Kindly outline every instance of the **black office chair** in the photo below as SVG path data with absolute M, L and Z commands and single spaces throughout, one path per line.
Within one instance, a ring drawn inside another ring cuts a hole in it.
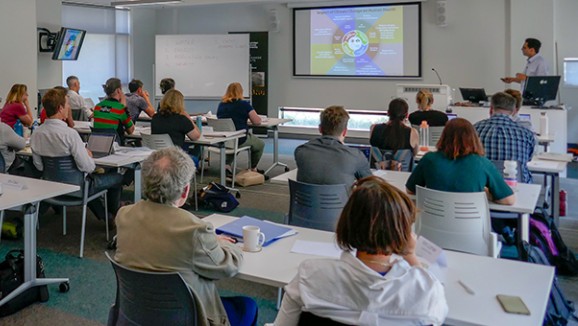
M 48 157 L 42 156 L 43 170 L 42 178 L 45 180 L 71 184 L 80 186 L 80 190 L 72 193 L 44 200 L 44 202 L 49 204 L 63 206 L 63 235 L 66 235 L 66 206 L 83 206 L 80 251 L 79 257 L 83 257 L 84 242 L 86 225 L 87 203 L 100 197 L 104 197 L 106 232 L 106 239 L 109 240 L 108 221 L 107 196 L 106 198 L 107 190 L 105 189 L 94 193 L 90 193 L 90 179 L 87 173 L 83 173 L 78 169 L 72 156 L 52 157 Z
M 73 109 L 71 110 L 72 114 L 72 117 L 74 121 L 89 121 L 89 117 L 84 109 Z
M 300 182 L 289 179 L 290 197 L 290 202 L 289 213 L 287 217 L 287 224 L 297 226 L 333 232 L 343 208 L 348 199 L 348 190 L 345 184 L 329 185 L 317 185 Z
M 176 272 L 150 272 L 132 269 L 120 265 L 105 252 L 112 265 L 116 275 L 117 285 L 116 301 L 109 311 L 108 326 L 132 325 L 184 325 L 196 325 L 202 323 L 198 318 L 196 302 L 194 294 L 180 275 Z

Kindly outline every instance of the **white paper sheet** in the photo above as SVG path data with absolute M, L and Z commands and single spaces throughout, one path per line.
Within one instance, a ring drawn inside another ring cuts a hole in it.
M 311 241 L 300 240 L 296 240 L 290 252 L 296 253 L 314 255 L 318 256 L 334 258 L 338 258 L 341 256 L 342 250 L 338 248 L 336 243 L 319 242 Z

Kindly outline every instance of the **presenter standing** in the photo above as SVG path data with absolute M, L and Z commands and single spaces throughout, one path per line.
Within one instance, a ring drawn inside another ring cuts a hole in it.
M 545 60 L 539 52 L 542 43 L 538 40 L 533 38 L 527 38 L 521 50 L 524 56 L 528 57 L 526 66 L 523 73 L 517 73 L 515 77 L 505 77 L 500 79 L 504 82 L 509 83 L 516 82 L 521 84 L 522 91 L 524 90 L 525 82 L 528 76 L 543 76 L 548 75 L 548 67 Z

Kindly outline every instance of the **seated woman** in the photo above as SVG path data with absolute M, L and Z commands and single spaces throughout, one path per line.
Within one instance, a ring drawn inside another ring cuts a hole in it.
M 32 110 L 29 104 L 29 96 L 27 90 L 27 86 L 23 84 L 14 84 L 10 90 L 6 97 L 6 102 L 0 114 L 1 121 L 13 128 L 17 121 L 20 120 L 23 126 L 29 127 L 32 125 L 34 120 Z
M 304 261 L 299 267 L 297 276 L 285 287 L 286 292 L 274 325 L 297 325 L 303 311 L 311 314 L 348 325 L 364 325 L 369 319 L 379 325 L 441 325 L 448 313 L 448 309 L 442 284 L 431 274 L 421 266 L 415 254 L 416 239 L 411 229 L 416 217 L 416 210 L 411 200 L 402 192 L 378 177 L 372 176 L 359 180 L 341 214 L 336 231 L 337 242 L 344 251 L 339 259 L 315 259 Z
M 510 188 L 505 182 L 501 174 L 490 160 L 484 157 L 484 149 L 474 128 L 470 122 L 462 118 L 455 118 L 447 123 L 438 142 L 436 152 L 430 152 L 425 155 L 413 171 L 406 184 L 408 193 L 415 193 L 417 185 L 422 186 L 436 190 L 452 192 L 480 192 L 486 190 L 493 201 L 500 204 L 512 205 L 515 201 L 515 196 Z
M 192 140 L 196 140 L 200 138 L 200 132 L 197 126 L 186 112 L 184 106 L 184 96 L 180 91 L 173 89 L 166 92 L 160 103 L 160 111 L 152 117 L 151 126 L 151 134 L 169 134 L 170 137 L 174 145 L 182 148 L 185 144 L 185 136 L 188 136 Z
M 370 144 L 382 150 L 394 150 L 411 149 L 415 155 L 418 153 L 419 137 L 417 130 L 407 126 L 404 123 L 408 115 L 408 105 L 406 101 L 400 98 L 396 98 L 389 103 L 388 112 L 389 120 L 387 123 L 372 125 L 370 131 Z
M 423 121 L 427 121 L 429 126 L 444 126 L 448 120 L 447 115 L 443 112 L 435 110 L 431 108 L 434 102 L 434 98 L 432 93 L 429 90 L 423 89 L 417 93 L 416 98 L 416 102 L 418 106 L 418 110 L 414 112 L 409 115 L 409 120 L 412 125 L 420 125 Z
M 239 138 L 239 147 L 251 146 L 251 170 L 264 174 L 264 170 L 258 170 L 257 166 L 263 154 L 265 144 L 261 139 L 248 132 L 248 125 L 247 120 L 250 120 L 253 125 L 261 125 L 261 119 L 253 108 L 248 102 L 243 100 L 243 89 L 240 83 L 236 82 L 228 85 L 227 89 L 217 110 L 217 118 L 222 119 L 232 118 L 236 130 L 247 130 L 246 137 Z M 232 155 L 227 155 L 226 161 L 227 167 L 227 171 L 230 171 L 230 165 L 235 157 Z

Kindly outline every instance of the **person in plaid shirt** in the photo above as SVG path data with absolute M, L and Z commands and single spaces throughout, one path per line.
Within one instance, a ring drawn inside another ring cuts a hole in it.
M 513 120 L 515 111 L 515 98 L 503 92 L 498 92 L 492 96 L 491 101 L 490 113 L 491 117 L 487 119 L 477 122 L 474 126 L 485 149 L 486 157 L 491 160 L 510 160 L 519 161 L 521 166 L 522 180 L 525 183 L 532 183 L 532 177 L 527 165 L 528 161 L 532 158 L 535 145 L 535 138 L 533 132 L 517 123 Z

